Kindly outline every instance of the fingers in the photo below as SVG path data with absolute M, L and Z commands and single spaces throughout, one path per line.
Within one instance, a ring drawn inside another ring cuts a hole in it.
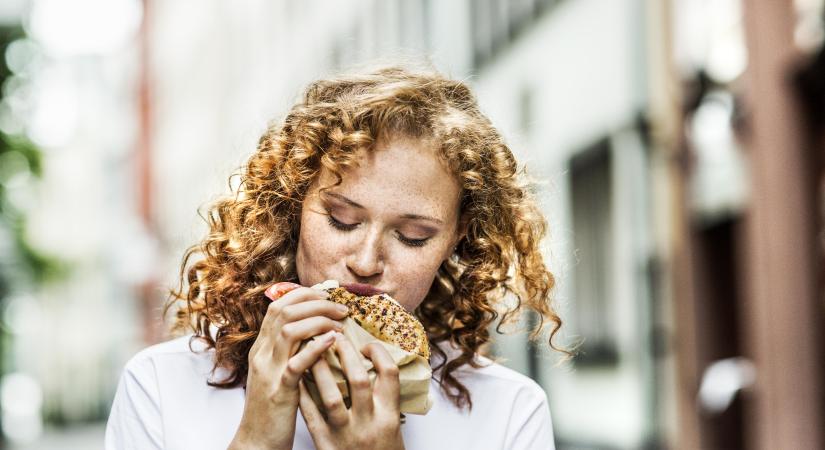
M 299 287 L 297 288 L 290 289 L 279 298 L 272 302 L 273 305 L 282 305 L 284 306 L 297 303 L 308 300 L 315 299 L 325 299 L 329 297 L 329 295 L 326 291 L 304 287 Z
M 363 363 L 360 355 L 355 349 L 351 342 L 344 335 L 338 334 L 336 337 L 335 347 L 340 359 L 344 375 L 348 383 L 352 409 L 355 414 L 371 415 L 373 410 L 372 387 L 368 373 Z
M 316 301 L 327 298 L 329 294 L 323 291 L 300 287 L 291 289 L 275 301 L 269 304 L 260 329 L 252 354 L 259 352 L 271 356 L 279 339 L 282 327 L 289 322 L 282 317 L 284 311 L 294 320 L 298 320 L 309 315 L 325 315 L 334 320 L 343 318 L 344 314 L 335 311 L 333 306 L 324 304 L 314 303 L 312 307 L 303 307 L 296 310 L 292 305 L 298 305 L 305 302 Z M 286 349 L 291 350 L 282 357 L 287 358 L 297 350 L 297 346 L 289 345 Z M 270 292 L 276 290 L 274 285 Z M 313 310 L 317 314 L 312 314 Z
M 323 437 L 328 433 L 326 423 L 321 413 L 311 397 L 305 385 L 303 379 L 299 383 L 299 408 L 308 429 L 313 437 L 314 441 L 318 437 Z
M 274 353 L 274 357 L 276 361 L 289 359 L 297 351 L 302 341 L 330 331 L 340 331 L 343 327 L 342 323 L 323 316 L 314 316 L 294 322 L 291 322 L 280 326 L 280 331 L 275 338 Z
M 283 324 L 300 320 L 310 317 L 320 315 L 326 316 L 334 320 L 341 320 L 348 315 L 348 307 L 328 300 L 309 300 L 300 303 L 284 306 L 281 311 L 277 321 Z
M 383 407 L 389 407 L 392 409 L 388 413 L 396 414 L 400 412 L 400 393 L 399 370 L 388 351 L 380 344 L 376 343 L 372 343 L 364 347 L 362 351 L 372 362 L 377 375 L 373 389 L 374 395 L 378 399 L 377 403 Z
M 275 284 L 266 290 L 265 294 L 269 299 L 273 301 L 278 299 L 282 296 L 290 291 L 302 287 L 298 284 L 289 282 L 280 282 Z
M 288 361 L 282 377 L 282 383 L 292 389 L 297 388 L 298 383 L 303 374 L 313 366 L 316 362 L 320 360 L 323 353 L 334 341 L 334 332 L 329 332 L 311 341 L 302 349 L 292 357 Z
M 325 359 L 321 358 L 313 365 L 311 370 L 330 424 L 336 426 L 342 426 L 349 422 L 349 413 L 347 410 L 341 393 L 331 370 Z

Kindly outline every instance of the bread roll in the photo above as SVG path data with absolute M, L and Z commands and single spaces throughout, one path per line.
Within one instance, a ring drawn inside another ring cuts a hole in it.
M 328 300 L 347 306 L 349 310 L 349 316 L 363 328 L 379 340 L 396 345 L 406 351 L 417 354 L 428 360 L 430 355 L 429 345 L 425 329 L 415 316 L 406 311 L 398 302 L 386 294 L 363 296 L 351 293 L 334 281 L 323 283 L 322 288 L 330 294 Z

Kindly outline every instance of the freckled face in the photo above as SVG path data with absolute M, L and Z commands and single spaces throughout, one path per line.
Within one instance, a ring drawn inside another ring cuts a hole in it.
M 358 166 L 342 173 L 342 185 L 320 192 L 319 187 L 332 185 L 336 179 L 324 169 L 310 188 L 302 208 L 300 233 L 296 258 L 297 272 L 302 285 L 310 286 L 328 279 L 335 279 L 343 283 L 358 283 L 369 284 L 390 295 L 409 311 L 414 310 L 424 299 L 442 262 L 450 256 L 458 238 L 457 229 L 459 210 L 460 187 L 456 179 L 436 156 L 433 150 L 419 141 L 397 139 L 378 144 L 374 151 L 361 153 Z

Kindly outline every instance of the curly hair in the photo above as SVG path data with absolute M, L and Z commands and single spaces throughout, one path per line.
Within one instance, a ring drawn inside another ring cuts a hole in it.
M 547 345 L 570 356 L 569 352 L 552 343 L 563 322 L 552 307 L 550 295 L 555 283 L 540 253 L 540 242 L 546 232 L 546 222 L 532 198 L 513 155 L 489 120 L 482 114 L 470 89 L 462 82 L 449 79 L 433 71 L 414 71 L 399 67 L 388 67 L 370 72 L 337 77 L 313 82 L 282 122 L 271 124 L 258 143 L 257 150 L 236 175 L 241 179 L 230 195 L 211 203 L 205 220 L 211 230 L 201 242 L 188 248 L 182 259 L 178 289 L 170 289 L 164 312 L 178 304 L 171 332 L 191 331 L 215 351 L 215 368 L 228 368 L 228 375 L 221 381 L 208 381 L 211 386 L 228 389 L 246 384 L 249 351 L 257 336 L 269 302 L 262 293 L 276 281 L 298 281 L 295 260 L 302 204 L 310 185 L 324 167 L 341 182 L 341 173 L 354 164 L 357 150 L 371 150 L 382 136 L 404 137 L 431 140 L 462 187 L 460 206 L 464 233 L 451 257 L 442 264 L 425 299 L 414 312 L 427 331 L 431 344 L 448 343 L 461 352 L 452 360 L 435 344 L 432 352 L 441 356 L 439 386 L 457 407 L 473 407 L 468 389 L 457 379 L 454 372 L 465 364 L 481 367 L 475 356 L 490 339 L 489 326 L 502 315 L 496 330 L 500 335 L 502 325 L 516 322 L 522 311 L 531 310 L 538 319 L 528 338 L 538 341 L 548 323 L 554 324 Z M 209 327 L 218 328 L 213 340 Z M 194 255 L 203 256 L 190 264 Z

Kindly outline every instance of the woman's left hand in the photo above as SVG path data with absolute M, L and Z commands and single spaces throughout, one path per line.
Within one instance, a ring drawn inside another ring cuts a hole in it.
M 362 350 L 375 366 L 377 377 L 372 388 L 367 372 L 354 346 L 344 335 L 337 333 L 335 345 L 349 388 L 351 407 L 347 409 L 329 366 L 323 357 L 311 369 L 327 415 L 325 420 L 301 380 L 300 387 L 300 409 L 317 450 L 340 449 L 384 449 L 399 450 L 404 448 L 400 426 L 400 394 L 399 371 L 388 352 L 378 343 L 369 344 Z

